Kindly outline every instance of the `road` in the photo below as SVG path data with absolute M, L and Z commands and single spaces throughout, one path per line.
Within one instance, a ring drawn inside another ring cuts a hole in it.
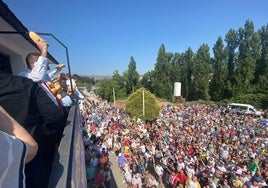
M 118 167 L 115 153 L 114 151 L 110 151 L 109 156 L 109 160 L 111 164 L 112 177 L 111 182 L 111 188 L 127 188 L 127 184 L 125 183 L 123 175 L 120 168 Z M 98 100 L 95 95 L 90 94 L 84 87 L 84 90 L 82 92 L 89 97 L 90 97 L 90 100 L 98 101 Z

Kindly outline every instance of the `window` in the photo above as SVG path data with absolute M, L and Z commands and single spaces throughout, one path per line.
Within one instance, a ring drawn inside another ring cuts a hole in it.
M 3 55 L 5 54 L 0 53 L 0 70 L 8 73 L 12 74 L 12 68 L 11 70 L 10 60 L 8 55 Z

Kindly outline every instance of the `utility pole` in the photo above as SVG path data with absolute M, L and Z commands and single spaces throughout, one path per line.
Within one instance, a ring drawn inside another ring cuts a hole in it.
M 115 89 L 113 87 L 113 95 L 114 105 L 115 107 Z
M 144 87 L 142 92 L 143 104 L 143 117 L 145 114 L 145 107 L 144 94 Z

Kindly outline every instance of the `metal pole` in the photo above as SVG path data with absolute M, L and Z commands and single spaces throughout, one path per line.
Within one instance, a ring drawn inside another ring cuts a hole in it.
M 145 114 L 145 107 L 144 94 L 144 87 L 142 92 L 143 104 L 143 117 Z
M 115 105 L 115 89 L 113 87 L 113 95 L 114 107 Z

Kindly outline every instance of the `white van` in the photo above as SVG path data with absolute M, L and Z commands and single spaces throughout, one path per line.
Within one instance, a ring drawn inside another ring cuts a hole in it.
M 261 116 L 261 112 L 255 109 L 254 106 L 247 104 L 236 103 L 232 103 L 228 105 L 228 109 L 229 108 L 232 110 L 236 110 L 238 112 L 248 114 L 252 114 L 257 116 Z

